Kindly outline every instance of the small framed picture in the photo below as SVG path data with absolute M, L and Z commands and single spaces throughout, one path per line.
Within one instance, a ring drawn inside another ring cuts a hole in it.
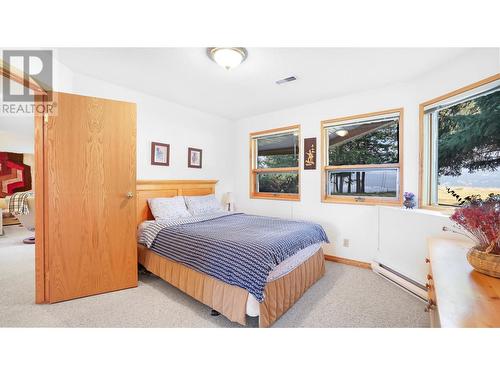
M 152 142 L 151 145 L 151 165 L 169 166 L 170 154 L 169 156 L 170 150 L 170 145 L 168 144 L 160 143 L 156 142 Z
M 202 168 L 202 150 L 200 149 L 193 148 L 189 147 L 188 150 L 188 167 L 191 168 Z

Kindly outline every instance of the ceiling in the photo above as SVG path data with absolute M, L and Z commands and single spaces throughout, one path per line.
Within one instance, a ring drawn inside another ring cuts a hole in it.
M 375 88 L 411 79 L 450 61 L 465 52 L 464 48 L 248 48 L 248 58 L 243 64 L 233 70 L 227 71 L 217 65 L 207 57 L 205 48 L 64 48 L 57 50 L 57 59 L 74 71 L 139 91 L 225 118 L 233 120 Z M 299 80 L 279 86 L 275 81 L 293 75 Z

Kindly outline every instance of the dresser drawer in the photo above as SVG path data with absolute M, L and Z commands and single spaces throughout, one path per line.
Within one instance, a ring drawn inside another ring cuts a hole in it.
M 473 243 L 442 238 L 430 238 L 429 243 L 429 256 L 431 268 L 429 268 L 430 280 L 429 297 L 434 299 L 438 309 L 432 309 L 431 320 L 435 326 L 454 328 L 459 327 L 500 327 L 500 279 L 479 273 L 468 263 L 466 256 Z
M 439 320 L 439 316 L 438 312 L 437 299 L 435 290 L 435 286 L 432 274 L 432 267 L 430 259 L 426 257 L 425 261 L 428 265 L 428 271 L 426 285 L 428 300 L 425 310 L 427 312 L 430 314 L 431 327 L 440 327 Z

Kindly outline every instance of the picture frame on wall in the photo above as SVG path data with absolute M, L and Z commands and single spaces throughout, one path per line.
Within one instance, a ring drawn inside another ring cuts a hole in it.
M 170 158 L 170 145 L 168 144 L 156 142 L 151 142 L 151 165 L 169 166 Z
M 202 168 L 202 149 L 193 148 L 189 147 L 188 150 L 188 167 L 191 168 Z

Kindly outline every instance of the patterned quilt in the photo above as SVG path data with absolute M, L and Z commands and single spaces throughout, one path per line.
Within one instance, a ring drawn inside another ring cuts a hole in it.
M 157 253 L 230 284 L 244 288 L 260 302 L 264 301 L 264 289 L 268 275 L 278 264 L 299 251 L 315 243 L 328 242 L 326 234 L 320 225 L 303 221 L 295 221 L 236 213 L 220 213 L 201 217 L 196 217 L 170 222 L 158 222 L 146 228 L 140 240 Z
M 28 215 L 29 213 L 28 199 L 34 196 L 34 192 L 24 192 L 22 193 L 15 193 L 10 197 L 9 204 L 9 212 L 14 215 Z

